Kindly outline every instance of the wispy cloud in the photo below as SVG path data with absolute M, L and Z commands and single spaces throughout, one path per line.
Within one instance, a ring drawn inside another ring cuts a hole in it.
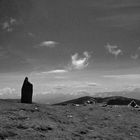
M 58 75 L 53 78 L 58 79 L 68 79 L 68 77 L 64 76 L 60 75 L 62 76 L 59 75 L 58 77 Z
M 138 54 L 135 54 L 130 56 L 132 58 L 130 59 L 136 60 L 140 57 L 139 56 Z
M 118 14 L 114 14 L 102 17 L 100 17 L 96 19 L 99 24 L 106 25 L 113 27 L 118 27 L 127 29 L 131 30 L 129 29 L 135 29 L 135 28 L 137 29 L 140 22 L 140 20 L 139 22 L 140 15 L 137 11 L 137 13 L 132 11 L 131 14 L 127 12 L 128 13 L 123 12 Z
M 36 48 L 43 47 L 53 48 L 57 46 L 56 45 L 60 43 L 53 41 L 45 41 L 41 42 L 37 47 L 36 45 Z
M 2 28 L 2 29 L 8 32 L 12 32 L 14 27 L 14 26 L 18 24 L 17 20 L 12 17 L 10 17 L 6 22 L 5 20 L 2 24 L 1 22 Z
M 36 37 L 36 35 L 34 33 L 30 32 L 26 33 L 28 34 L 28 36 L 32 37 Z
M 111 0 L 109 1 L 101 1 L 103 2 L 97 1 L 90 1 L 86 2 L 89 4 L 87 5 L 91 7 L 102 8 L 102 9 L 105 8 L 109 9 L 116 8 L 131 8 L 140 6 L 140 4 L 138 0 L 133 1 L 129 0 L 123 0 L 120 2 L 115 0 Z
M 56 69 L 58 70 L 54 70 L 43 72 L 39 73 L 41 74 L 59 74 L 69 72 L 67 70 L 63 69 Z
M 88 62 L 90 57 L 92 56 L 86 51 L 84 53 L 83 51 L 83 56 L 85 57 L 79 57 L 79 55 L 80 54 L 76 53 L 75 54 L 71 56 L 71 63 L 69 67 L 69 69 L 82 69 L 86 68 L 89 64 L 89 62 Z
M 87 82 L 86 84 L 90 87 L 99 86 L 100 84 L 93 82 Z
M 119 57 L 117 56 L 123 54 L 122 50 L 120 49 L 119 48 L 117 45 L 110 45 L 108 42 L 107 45 L 105 47 L 109 53 L 115 56 L 115 58 Z
M 140 47 L 138 47 L 135 52 L 134 54 L 130 55 L 131 59 L 136 60 L 139 58 L 140 54 Z
M 128 74 L 124 75 L 105 75 L 102 77 L 107 78 L 121 79 L 140 79 L 140 74 Z

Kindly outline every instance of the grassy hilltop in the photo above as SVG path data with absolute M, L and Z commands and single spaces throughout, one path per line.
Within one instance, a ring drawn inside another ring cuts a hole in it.
M 92 105 L 87 105 L 85 106 L 81 104 L 80 106 L 66 105 L 53 105 L 35 104 L 37 103 L 31 104 L 22 104 L 18 102 L 20 101 L 14 100 L 0 100 L 0 139 L 15 140 L 74 140 L 139 140 L 140 136 L 140 110 L 126 106 L 117 106 L 109 105 L 105 107 L 102 105 L 101 98 L 99 103 Z

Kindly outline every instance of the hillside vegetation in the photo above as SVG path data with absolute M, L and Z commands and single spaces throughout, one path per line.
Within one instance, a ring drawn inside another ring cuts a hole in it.
M 20 101 L 14 100 L 0 100 L 0 139 L 7 140 L 139 140 L 140 136 L 140 113 L 139 109 L 134 108 L 126 106 L 117 106 L 109 105 L 104 107 L 102 103 L 93 104 L 76 106 L 70 105 L 72 104 L 66 105 L 53 105 L 35 104 L 37 103 L 31 104 L 22 104 L 18 102 Z

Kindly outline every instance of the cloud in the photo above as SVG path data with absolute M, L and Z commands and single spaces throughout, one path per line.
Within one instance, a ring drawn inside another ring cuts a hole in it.
M 36 37 L 36 35 L 34 33 L 30 32 L 26 33 L 28 34 L 28 36 L 32 37 Z
M 89 82 L 86 84 L 90 87 L 99 86 L 99 84 L 97 83 L 91 82 Z
M 140 47 L 138 47 L 135 52 L 134 54 L 130 55 L 131 59 L 136 60 L 139 58 L 140 54 Z
M 20 96 L 17 92 L 15 88 L 7 87 L 0 89 L 0 98 L 5 99 L 12 99 L 21 98 L 18 96 Z
M 117 56 L 123 54 L 122 50 L 120 49 L 119 48 L 119 47 L 115 45 L 111 45 L 108 43 L 105 47 L 109 53 L 115 56 L 115 58 L 119 57 Z
M 45 42 L 41 42 L 38 47 L 45 47 L 52 48 L 56 47 L 56 45 L 60 43 L 53 41 L 43 41 Z
M 78 69 L 78 70 L 86 68 L 89 64 L 89 62 L 88 62 L 90 57 L 91 57 L 89 53 L 86 51 L 84 53 L 83 51 L 83 56 L 85 57 L 79 57 L 79 55 L 80 54 L 76 53 L 75 54 L 71 56 L 71 63 L 66 66 L 65 67 L 61 69 L 57 69 L 48 71 L 40 72 L 32 72 L 33 75 L 33 73 L 38 75 L 43 74 L 57 74 L 66 73 L 74 69 Z
M 130 59 L 136 60 L 140 57 L 139 56 L 138 54 L 135 54 L 130 56 L 132 58 Z
M 119 2 L 120 1 L 112 0 L 108 1 L 104 0 L 102 2 L 98 1 L 89 1 L 87 2 L 88 6 L 93 7 L 95 7 L 99 9 L 99 8 L 103 8 L 101 9 L 105 8 L 109 9 L 116 8 L 131 8 L 140 6 L 140 4 L 138 0 L 133 1 L 131 0 L 123 0 Z
M 5 20 L 2 24 L 1 22 L 2 28 L 2 29 L 8 32 L 12 32 L 14 27 L 14 26 L 18 24 L 17 20 L 12 17 L 10 17 L 6 22 Z
M 71 56 L 71 66 L 70 64 L 69 69 L 83 69 L 89 65 L 89 61 L 88 63 L 90 57 L 91 57 L 89 53 L 86 51 L 84 53 L 83 51 L 83 56 L 85 57 L 79 57 L 79 55 L 80 54 L 76 53 L 75 54 Z
M 140 79 L 140 74 L 128 74 L 124 75 L 105 75 L 102 77 L 106 78 L 110 78 L 121 79 Z
M 68 77 L 64 76 L 56 76 L 53 78 L 58 79 L 68 79 Z
M 16 90 L 14 88 L 6 87 L 2 89 L 0 89 L 0 95 L 7 94 L 11 94 L 15 93 Z
M 133 29 L 137 29 L 139 27 L 140 19 L 139 21 L 140 17 L 140 14 L 135 12 L 136 11 L 132 11 L 131 13 L 126 12 L 128 13 L 125 12 L 125 8 L 123 13 L 123 11 L 119 13 L 114 14 L 113 11 L 112 14 L 106 15 L 108 16 L 97 17 L 96 20 L 100 26 L 100 24 L 103 26 L 116 27 L 123 28 L 131 30 Z M 112 11 L 112 10 L 111 8 L 110 11 Z M 131 8 L 130 9 L 131 11 Z
M 67 70 L 63 69 L 59 69 L 57 70 L 53 70 L 45 72 L 41 72 L 41 74 L 56 74 L 69 72 Z

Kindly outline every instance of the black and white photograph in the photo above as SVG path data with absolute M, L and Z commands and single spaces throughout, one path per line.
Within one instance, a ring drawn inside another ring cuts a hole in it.
M 0 140 L 140 140 L 140 0 L 0 0 Z

